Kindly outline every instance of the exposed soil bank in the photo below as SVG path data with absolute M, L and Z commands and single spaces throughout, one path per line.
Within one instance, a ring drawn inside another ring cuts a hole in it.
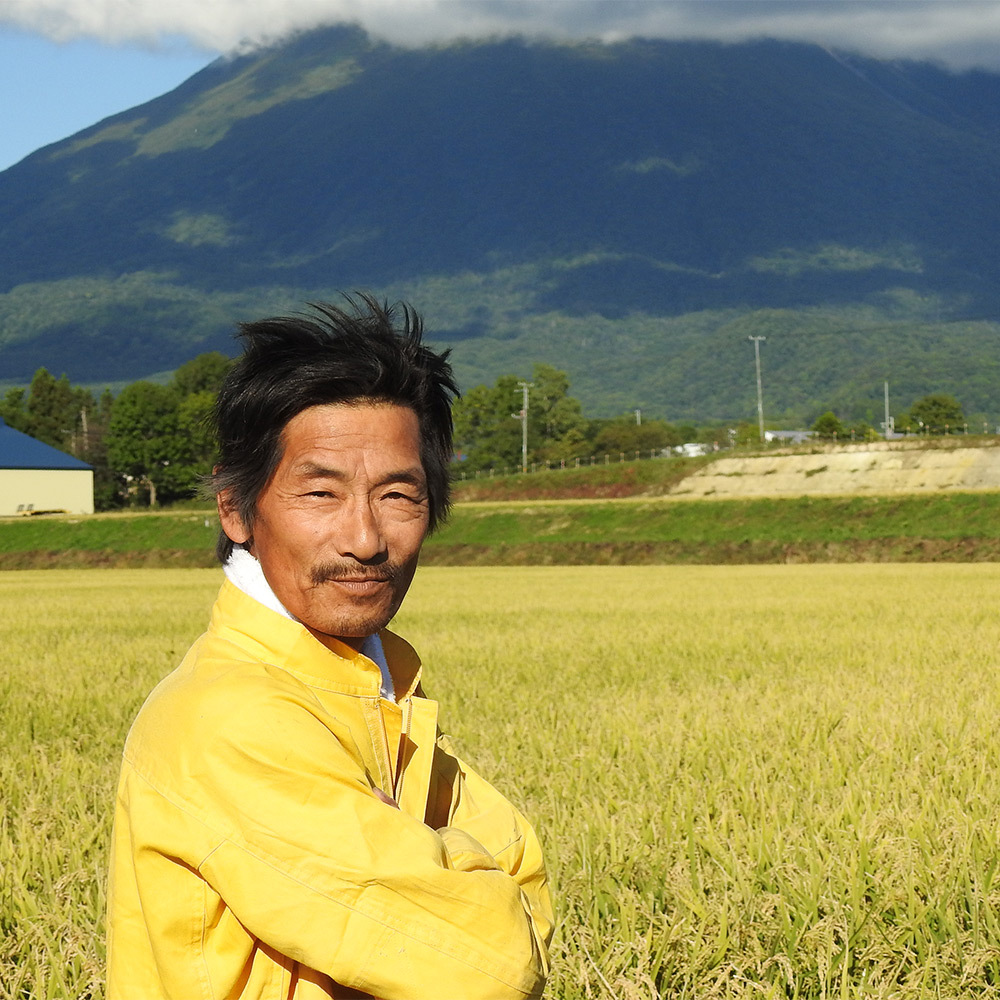
M 668 491 L 671 496 L 696 498 L 779 497 L 814 495 L 889 495 L 901 493 L 939 492 L 943 490 L 967 491 L 1000 489 L 1000 447 L 944 447 L 930 448 L 910 442 L 880 442 L 872 444 L 846 446 L 810 454 L 782 454 L 720 458 L 677 483 Z

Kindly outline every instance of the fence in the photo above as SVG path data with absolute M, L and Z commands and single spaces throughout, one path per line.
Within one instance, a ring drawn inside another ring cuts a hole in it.
M 535 462 L 530 463 L 526 471 L 532 473 L 543 471 L 557 471 L 601 465 L 607 465 L 629 461 L 674 457 L 669 449 L 652 449 L 647 451 L 622 452 L 571 458 L 557 461 Z M 477 470 L 467 474 L 463 469 L 456 472 L 456 478 L 463 480 L 522 474 L 521 466 L 504 467 Z

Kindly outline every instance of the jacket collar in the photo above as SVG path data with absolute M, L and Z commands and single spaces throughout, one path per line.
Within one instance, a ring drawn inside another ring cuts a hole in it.
M 235 644 L 255 658 L 282 668 L 315 688 L 361 696 L 380 696 L 381 674 L 378 665 L 361 653 L 334 638 L 332 650 L 323 645 L 299 622 L 263 605 L 227 579 L 223 583 L 213 609 L 209 631 Z M 407 642 L 387 629 L 379 633 L 394 684 L 397 698 L 401 701 L 417 692 L 421 671 L 420 658 Z

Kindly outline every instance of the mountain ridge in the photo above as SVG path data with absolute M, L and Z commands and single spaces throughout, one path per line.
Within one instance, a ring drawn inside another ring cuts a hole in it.
M 0 174 L 0 379 L 26 381 L 40 364 L 85 381 L 134 379 L 175 366 L 202 350 L 231 350 L 234 322 L 360 287 L 415 302 L 437 342 L 448 345 L 465 387 L 545 360 L 569 371 L 574 391 L 597 416 L 641 406 L 666 418 L 733 419 L 755 413 L 744 342 L 748 335 L 768 335 L 769 410 L 777 419 L 804 420 L 819 406 L 860 416 L 880 403 L 882 379 L 889 378 L 907 395 L 951 390 L 974 412 L 987 412 L 996 393 L 1000 300 L 993 249 L 1000 226 L 1000 76 L 981 72 L 952 74 L 925 63 L 884 62 L 797 43 L 628 42 L 555 44 L 507 40 L 402 50 L 373 40 L 354 27 L 306 32 L 277 47 L 213 63 L 171 92 L 39 151 Z

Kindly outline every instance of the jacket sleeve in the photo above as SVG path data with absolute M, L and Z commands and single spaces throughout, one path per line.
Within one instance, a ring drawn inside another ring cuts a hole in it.
M 447 737 L 441 736 L 438 741 L 439 747 L 456 760 L 459 776 L 448 826 L 439 829 L 452 866 L 461 870 L 496 867 L 508 874 L 521 888 L 525 906 L 543 948 L 547 948 L 553 932 L 553 913 L 541 847 L 536 834 L 524 816 L 498 791 L 462 760 L 454 756 Z
M 482 779 L 469 779 L 466 803 L 459 803 L 453 821 L 462 834 L 439 832 L 383 802 L 374 795 L 348 730 L 339 732 L 317 717 L 306 698 L 264 686 L 241 693 L 239 714 L 226 705 L 204 706 L 177 743 L 189 747 L 189 760 L 179 762 L 186 779 L 173 785 L 184 798 L 176 804 L 213 830 L 211 851 L 189 861 L 250 933 L 278 952 L 330 976 L 337 982 L 388 1000 L 440 1000 L 443 990 L 464 1000 L 504 1000 L 540 996 L 547 970 L 545 918 L 538 920 L 541 905 L 534 883 L 540 862 L 527 862 L 524 834 L 504 845 L 482 843 L 488 810 L 497 806 Z M 496 862 L 471 861 L 475 839 Z

